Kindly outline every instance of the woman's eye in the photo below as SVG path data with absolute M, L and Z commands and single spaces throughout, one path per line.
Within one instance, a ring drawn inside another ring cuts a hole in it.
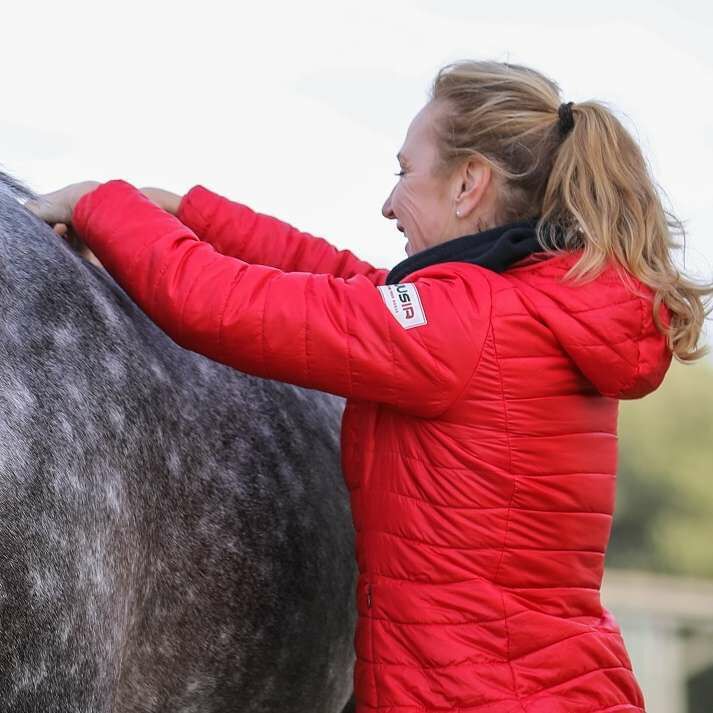
M 403 170 L 399 172 L 394 174 L 396 176 L 401 177 L 405 175 L 405 170 L 404 172 Z

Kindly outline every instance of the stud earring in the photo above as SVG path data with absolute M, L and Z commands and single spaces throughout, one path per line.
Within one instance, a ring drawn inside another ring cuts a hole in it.
M 460 215 L 460 210 L 458 209 L 456 209 L 455 213 L 457 217 L 460 217 L 461 213 Z

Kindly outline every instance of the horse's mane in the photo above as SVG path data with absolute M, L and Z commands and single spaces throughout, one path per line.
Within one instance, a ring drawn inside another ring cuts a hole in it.
M 20 181 L 1 170 L 0 171 L 0 193 L 16 198 L 31 198 L 35 196 L 34 192 Z
M 21 181 L 0 169 L 0 229 L 3 224 L 8 225 L 12 223 L 16 224 L 20 213 L 26 213 L 21 208 L 21 201 L 36 198 L 38 194 Z M 84 245 L 75 235 L 71 234 L 66 239 L 69 246 L 75 253 L 82 254 Z M 46 226 L 42 224 L 45 230 Z M 35 220 L 34 216 L 30 217 Z

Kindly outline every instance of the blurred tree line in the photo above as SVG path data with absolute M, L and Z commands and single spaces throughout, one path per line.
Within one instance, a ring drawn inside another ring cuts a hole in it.
M 713 577 L 713 365 L 708 357 L 689 366 L 674 361 L 662 385 L 652 394 L 640 400 L 620 402 L 619 429 L 619 461 L 616 509 L 606 564 L 612 567 L 627 567 L 669 573 Z

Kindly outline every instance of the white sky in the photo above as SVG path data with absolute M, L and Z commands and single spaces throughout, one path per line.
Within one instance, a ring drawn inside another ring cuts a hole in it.
M 158 185 L 182 193 L 197 182 L 347 248 L 385 268 L 405 258 L 403 236 L 379 212 L 399 170 L 395 157 L 412 117 L 425 101 L 431 79 L 441 65 L 460 58 L 492 59 L 522 63 L 543 71 L 561 85 L 564 100 L 604 99 L 636 135 L 674 209 L 689 227 L 686 267 L 696 275 L 713 274 L 713 233 L 708 214 L 713 196 L 713 4 L 703 0 L 576 3 L 560 1 L 487 3 L 462 0 L 250 2 L 103 2 L 70 0 L 64 2 L 4 3 L 0 35 L 5 61 L 0 129 L 0 164 L 41 193 L 78 180 L 124 178 L 138 185 Z

